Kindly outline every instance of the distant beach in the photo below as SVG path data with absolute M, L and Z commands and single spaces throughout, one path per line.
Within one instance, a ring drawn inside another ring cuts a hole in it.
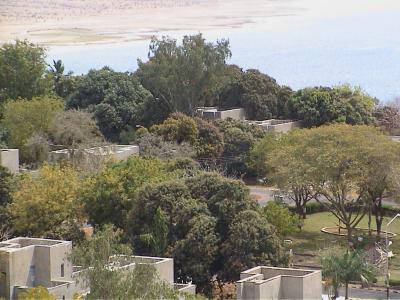
M 119 71 L 135 71 L 137 58 L 146 59 L 151 36 L 169 35 L 180 40 L 183 35 L 201 32 L 210 41 L 220 38 L 229 38 L 233 54 L 229 63 L 234 63 L 244 68 L 256 68 L 276 78 L 279 83 L 288 85 L 295 89 L 317 85 L 335 85 L 345 83 L 360 86 L 369 93 L 384 101 L 389 101 L 400 95 L 400 23 L 398 19 L 400 12 L 400 1 L 395 0 L 240 0 L 59 0 L 0 0 L 0 43 L 26 38 L 49 48 L 48 60 L 63 59 L 67 71 L 71 70 L 78 74 L 107 65 Z

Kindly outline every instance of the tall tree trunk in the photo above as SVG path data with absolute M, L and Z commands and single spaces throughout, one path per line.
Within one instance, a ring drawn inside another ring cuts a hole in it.
M 368 212 L 368 235 L 370 236 L 372 235 L 371 226 L 371 221 L 372 207 L 371 203 L 369 203 Z
M 347 233 L 347 234 L 348 247 L 349 249 L 352 244 L 352 229 L 350 225 L 346 225 Z
M 378 201 L 376 201 L 374 209 L 375 209 L 375 218 L 376 224 L 377 236 L 380 237 L 383 220 L 382 198 L 379 198 Z
M 346 282 L 345 285 L 345 299 L 347 300 L 348 298 L 348 282 Z

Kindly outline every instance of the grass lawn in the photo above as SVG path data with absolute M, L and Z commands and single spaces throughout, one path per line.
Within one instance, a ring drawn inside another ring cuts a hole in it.
M 302 231 L 291 235 L 290 237 L 293 241 L 292 248 L 294 253 L 305 254 L 316 254 L 318 257 L 311 257 L 301 262 L 301 264 L 307 265 L 308 264 L 319 264 L 319 251 L 335 245 L 346 245 L 346 237 L 341 237 L 321 232 L 321 228 L 328 227 L 337 226 L 338 221 L 334 215 L 328 212 L 322 212 L 324 213 L 319 213 L 308 215 Z M 398 235 L 396 237 L 389 239 L 393 241 L 391 248 L 395 256 L 390 262 L 390 271 L 392 279 L 400 280 L 400 219 L 396 219 L 389 227 L 389 231 L 390 231 Z M 368 217 L 366 215 L 357 227 L 367 228 Z M 384 230 L 386 229 L 386 225 L 390 218 L 385 218 L 382 228 Z M 372 229 L 376 229 L 376 225 L 373 217 L 372 224 Z

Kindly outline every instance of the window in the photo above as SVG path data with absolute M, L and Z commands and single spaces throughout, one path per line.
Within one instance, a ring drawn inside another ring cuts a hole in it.
M 65 273 L 64 267 L 64 263 L 62 264 L 61 265 L 61 277 L 64 277 L 65 276 L 64 272 Z

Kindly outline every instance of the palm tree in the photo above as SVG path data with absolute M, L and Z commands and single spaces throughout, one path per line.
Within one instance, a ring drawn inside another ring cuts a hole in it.
M 348 285 L 350 281 L 360 281 L 364 283 L 367 283 L 374 279 L 374 267 L 365 260 L 365 256 L 362 252 L 353 250 L 345 250 L 336 248 L 332 248 L 321 258 L 323 276 L 331 281 L 334 292 L 334 298 L 338 298 L 338 290 L 340 286 L 345 285 L 345 299 L 348 299 Z
M 64 73 L 64 69 L 65 69 L 63 64 L 61 60 L 56 60 L 58 61 L 53 60 L 53 64 L 54 65 L 50 66 L 50 71 L 54 76 L 56 82 L 58 82 L 63 75 Z

